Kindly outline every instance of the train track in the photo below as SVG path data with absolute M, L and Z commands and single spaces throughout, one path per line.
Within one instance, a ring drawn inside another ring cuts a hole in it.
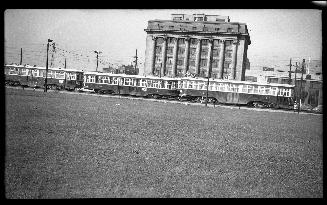
M 87 92 L 72 91 L 60 90 L 48 90 L 48 92 L 63 93 L 76 95 L 80 95 L 95 96 L 102 97 L 117 98 L 135 100 L 142 100 L 155 102 L 180 104 L 188 106 L 206 106 L 205 103 L 192 102 L 188 101 L 180 101 L 177 99 L 158 99 L 142 97 L 130 96 L 123 96 L 115 94 L 102 94 Z M 218 107 L 232 109 L 241 109 L 258 111 L 269 112 L 277 112 L 305 114 L 321 115 L 323 113 L 318 113 L 300 110 L 302 111 L 299 112 L 296 110 L 274 109 L 270 108 L 259 108 L 247 106 L 217 104 L 207 103 L 207 107 L 209 107 L 213 108 Z M 44 92 L 44 90 L 39 88 L 38 89 L 30 88 L 24 88 L 24 90 L 28 90 L 40 92 Z M 4 87 L 11 89 L 18 89 L 23 90 L 23 88 L 15 86 L 7 86 L 7 85 Z

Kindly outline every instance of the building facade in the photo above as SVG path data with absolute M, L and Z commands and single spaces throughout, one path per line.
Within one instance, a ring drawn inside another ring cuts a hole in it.
M 147 34 L 146 41 L 146 47 L 144 68 L 139 70 L 139 74 L 147 76 L 172 77 L 192 76 L 195 77 L 209 77 L 217 79 L 245 80 L 245 74 L 248 45 L 251 44 L 250 38 L 246 24 L 234 22 L 230 22 L 229 17 L 216 15 L 195 14 L 191 15 L 181 14 L 172 14 L 172 20 L 150 20 L 146 29 Z

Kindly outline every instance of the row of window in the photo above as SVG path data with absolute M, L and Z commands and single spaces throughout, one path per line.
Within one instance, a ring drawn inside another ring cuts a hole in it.
M 232 57 L 232 53 L 233 51 L 231 47 L 226 47 L 225 50 L 225 58 L 230 58 Z M 219 57 L 220 51 L 220 47 L 216 48 L 213 48 L 212 51 L 212 55 L 215 59 L 215 57 Z M 209 49 L 207 48 L 202 48 L 201 51 L 201 56 L 204 57 L 204 56 L 208 56 Z M 185 53 L 185 48 L 183 47 L 178 47 L 177 52 L 178 55 L 184 55 Z M 174 46 L 168 46 L 167 49 L 167 55 L 173 55 Z M 189 50 L 189 52 L 191 56 L 195 56 L 196 54 L 196 48 L 192 47 Z M 162 47 L 160 46 L 156 46 L 156 48 L 155 53 L 161 55 L 162 53 Z
M 105 76 L 97 76 L 98 78 L 97 83 L 117 85 L 133 86 L 154 88 L 177 89 L 183 89 L 206 90 L 207 88 L 207 81 L 177 81 L 155 80 L 143 79 L 125 78 Z M 266 95 L 270 95 L 277 96 L 275 95 L 290 97 L 292 93 L 291 88 L 284 88 L 278 89 L 278 87 L 266 86 L 249 85 L 239 84 L 226 83 L 210 82 L 208 90 L 211 91 L 232 92 L 239 93 L 244 93 Z M 96 76 L 88 75 L 84 77 L 86 83 L 96 83 Z
M 209 40 L 207 39 L 200 39 L 191 38 L 190 40 L 190 44 L 192 45 L 196 45 L 199 39 L 200 40 L 201 40 L 201 45 L 206 46 L 209 44 Z M 157 43 L 157 45 L 159 45 L 164 43 L 164 39 L 160 37 L 158 37 L 156 41 Z M 172 44 L 176 42 L 173 40 L 177 38 L 169 37 L 167 39 L 167 43 L 170 44 Z M 185 39 L 183 38 L 178 38 L 178 44 L 185 44 Z M 216 47 L 220 45 L 218 39 L 214 40 L 213 41 L 213 46 L 217 46 Z M 232 40 L 225 40 L 225 46 L 228 46 L 232 44 Z
M 31 75 L 35 77 L 46 77 L 46 71 L 42 69 L 41 70 L 37 69 L 32 69 L 34 70 L 23 68 L 17 68 L 13 67 L 9 69 L 4 69 L 7 70 L 6 74 L 13 75 L 29 76 Z M 65 72 L 63 71 L 56 71 L 48 70 L 48 78 L 65 79 Z M 75 73 L 66 72 L 66 79 L 71 80 L 76 80 L 77 76 L 77 74 Z

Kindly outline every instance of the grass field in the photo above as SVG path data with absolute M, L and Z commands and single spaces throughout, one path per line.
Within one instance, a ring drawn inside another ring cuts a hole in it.
M 6 145 L 5 168 L 5 188 L 7 198 L 68 198 L 123 197 L 323 197 L 323 180 L 322 115 L 258 111 L 242 109 L 232 109 L 220 107 L 186 106 L 188 105 L 104 97 L 91 95 L 37 92 L 7 88 L 5 93 L 6 103 Z

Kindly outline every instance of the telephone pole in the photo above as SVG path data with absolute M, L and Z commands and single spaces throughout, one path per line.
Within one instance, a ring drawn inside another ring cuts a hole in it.
M 45 84 L 44 92 L 47 92 L 47 84 L 48 70 L 48 55 L 49 47 L 49 43 L 53 41 L 54 40 L 48 39 L 47 47 L 47 51 L 46 64 L 46 71 L 45 82 L 44 86 Z
M 136 50 L 136 55 L 134 56 L 135 60 L 134 62 L 135 64 L 134 63 L 135 67 L 134 68 L 136 74 L 137 70 L 137 63 L 138 59 L 137 52 L 137 48 Z
M 298 106 L 299 108 L 297 109 L 300 109 L 300 107 L 302 103 L 302 87 L 303 75 L 305 63 L 305 59 L 303 59 L 301 70 L 301 75 L 300 90 L 300 106 Z
M 96 72 L 98 68 L 98 55 L 102 53 L 101 51 L 94 51 L 97 55 L 96 59 L 97 57 L 97 63 Z
M 292 68 L 291 60 L 292 60 L 290 57 L 289 70 L 290 68 L 289 73 L 289 82 L 290 86 L 292 84 L 291 71 L 291 66 Z
M 65 57 L 65 62 L 64 67 L 66 70 L 66 59 Z
M 21 49 L 20 61 L 20 65 L 22 65 L 22 54 L 23 56 L 22 51 L 22 47 Z

